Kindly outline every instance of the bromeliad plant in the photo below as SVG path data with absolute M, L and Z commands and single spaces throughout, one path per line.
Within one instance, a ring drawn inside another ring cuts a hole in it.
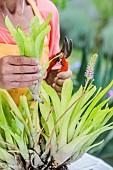
M 10 20 L 7 15 L 6 19 L 5 17 L 5 22 L 6 26 L 10 32 L 15 41 L 18 46 L 19 50 L 21 56 L 33 57 L 38 59 L 40 62 L 42 55 L 43 49 L 45 37 L 50 31 L 51 27 L 50 29 L 49 23 L 51 19 L 52 15 L 53 14 L 49 14 L 48 19 L 47 17 L 46 21 L 41 24 L 40 25 L 39 20 L 37 16 L 34 16 L 30 23 L 29 33 L 27 34 L 25 34 L 25 33 L 19 25 L 17 28 L 18 29 L 15 29 Z M 37 83 L 29 88 L 30 91 L 32 95 L 34 100 L 37 101 L 37 100 L 41 102 L 42 102 L 42 100 L 39 96 L 39 88 L 41 84 L 41 81 L 37 81 Z M 43 66 L 42 73 L 43 74 L 45 73 L 47 66 L 50 63 L 48 62 Z
M 81 86 L 77 92 L 72 95 L 73 85 L 72 80 L 65 80 L 62 90 L 61 99 L 58 96 L 55 90 L 51 87 L 44 81 L 41 86 L 41 96 L 44 102 L 44 104 L 37 101 L 34 105 L 34 109 L 30 108 L 30 104 L 27 100 L 26 96 L 20 96 L 20 104 L 18 108 L 6 90 L 0 89 L 0 155 L 0 165 L 3 169 L 14 170 L 55 170 L 68 169 L 67 165 L 75 161 L 81 157 L 85 152 L 101 143 L 93 144 L 95 140 L 100 134 L 113 128 L 113 123 L 106 124 L 113 114 L 113 107 L 109 109 L 107 102 L 111 99 L 109 98 L 98 104 L 99 100 L 104 96 L 113 84 L 113 80 L 105 89 L 101 90 L 101 87 L 96 93 L 96 86 L 93 85 L 93 81 L 89 82 L 93 77 L 94 65 L 97 55 L 94 55 L 91 60 L 87 68 L 85 75 L 86 79 L 86 83 L 84 87 Z

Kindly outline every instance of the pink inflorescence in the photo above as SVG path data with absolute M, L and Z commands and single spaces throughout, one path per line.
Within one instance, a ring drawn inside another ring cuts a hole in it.
M 94 68 L 96 60 L 98 55 L 96 54 L 94 54 L 91 59 L 89 63 L 88 64 L 88 65 L 86 69 L 85 76 L 88 80 L 93 79 L 94 75 Z
M 93 79 L 94 76 L 94 67 L 90 68 L 88 65 L 85 73 L 85 77 L 89 79 Z M 90 69 L 89 68 L 90 68 Z

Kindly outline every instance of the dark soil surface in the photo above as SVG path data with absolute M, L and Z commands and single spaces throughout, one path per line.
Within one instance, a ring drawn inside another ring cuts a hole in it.
M 49 168 L 45 170 L 69 170 L 67 166 L 63 166 L 61 167 L 60 167 L 56 169 L 57 168 L 53 169 L 55 168 Z M 30 169 L 28 170 L 36 170 L 36 169 L 32 168 Z M 1 168 L 0 168 L 0 170 L 6 170 Z M 41 170 L 42 169 L 38 169 L 37 170 Z
M 45 170 L 69 170 L 67 166 L 61 166 L 63 167 L 55 168 L 50 167 Z
M 62 166 L 62 167 L 55 169 L 58 170 L 69 170 L 67 166 Z

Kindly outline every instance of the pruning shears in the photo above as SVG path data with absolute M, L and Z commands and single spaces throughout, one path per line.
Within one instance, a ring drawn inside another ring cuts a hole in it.
M 61 65 L 60 72 L 64 72 L 68 70 L 68 63 L 67 58 L 71 55 L 73 46 L 72 41 L 73 40 L 68 41 L 67 37 L 65 36 L 61 50 L 61 51 L 54 56 L 52 61 L 50 63 L 49 67 L 47 69 L 47 77 L 45 78 L 47 78 L 50 72 L 54 65 L 56 65 L 58 63 Z

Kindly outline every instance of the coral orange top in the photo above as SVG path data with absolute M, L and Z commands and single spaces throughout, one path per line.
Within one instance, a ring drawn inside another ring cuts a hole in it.
M 42 0 L 44 1 L 36 0 L 36 4 L 35 5 L 34 0 L 28 0 L 33 10 L 35 15 L 38 15 L 40 23 L 41 23 L 48 17 L 49 13 L 52 13 L 52 18 L 50 22 L 51 30 L 50 32 L 45 39 L 43 54 L 42 60 L 41 63 L 42 64 L 48 60 L 55 54 L 58 52 L 59 52 L 59 40 L 60 36 L 59 25 L 59 17 L 58 12 L 56 8 L 53 4 L 53 3 L 48 0 Z M 11 36 L 8 30 L 1 27 L 0 28 L 0 57 L 4 57 L 6 55 L 19 55 L 19 51 L 17 46 L 15 42 Z M 27 88 L 23 88 L 19 89 L 15 88 L 17 89 L 10 89 L 9 92 L 12 97 L 18 106 L 19 102 L 19 98 L 21 94 L 22 95 L 26 92 Z M 26 29 L 25 31 L 27 31 Z

